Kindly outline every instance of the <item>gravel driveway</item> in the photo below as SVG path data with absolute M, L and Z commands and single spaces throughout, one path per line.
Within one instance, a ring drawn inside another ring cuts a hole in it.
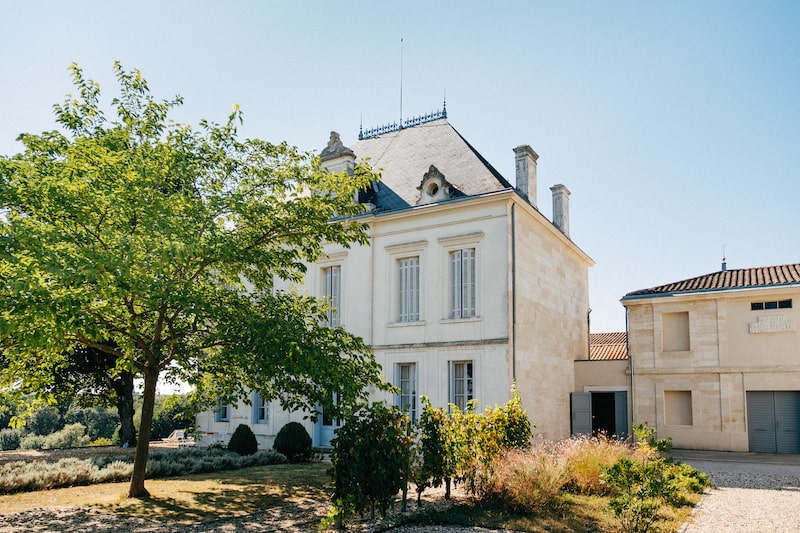
M 752 533 L 800 531 L 800 455 L 775 455 L 740 453 L 706 452 L 679 450 L 674 453 L 674 457 L 708 474 L 714 486 L 704 497 L 683 529 L 682 533 L 706 533 L 743 532 Z

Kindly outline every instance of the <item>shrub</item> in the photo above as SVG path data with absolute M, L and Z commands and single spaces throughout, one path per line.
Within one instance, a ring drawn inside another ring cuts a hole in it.
M 302 462 L 310 460 L 312 453 L 312 439 L 303 425 L 297 422 L 289 422 L 280 429 L 274 441 L 273 448 L 278 452 L 282 454 L 291 462 Z
M 90 446 L 94 447 L 113 446 L 113 441 L 109 438 L 101 437 L 92 441 L 89 445 Z
M 334 473 L 334 513 L 343 524 L 346 517 L 353 513 L 363 513 L 368 510 L 374 519 L 376 508 L 384 517 L 397 492 L 406 487 L 411 439 L 407 434 L 408 416 L 397 408 L 375 403 L 368 407 L 363 407 L 345 418 L 344 425 L 337 430 L 336 437 L 331 441 L 334 446 L 331 459 Z
M 21 438 L 19 430 L 8 428 L 0 430 L 0 451 L 13 450 L 20 448 L 20 440 Z
M 67 424 L 80 423 L 86 427 L 86 432 L 88 436 L 92 441 L 102 438 L 112 439 L 116 427 L 119 422 L 119 416 L 111 410 L 97 407 L 78 407 L 72 406 L 65 415 L 64 419 Z
M 20 449 L 33 450 L 41 450 L 44 446 L 45 436 L 34 434 L 33 433 L 27 435 L 21 439 L 20 444 Z
M 552 502 L 569 479 L 569 472 L 566 457 L 554 445 L 542 443 L 526 451 L 520 450 L 511 450 L 498 460 L 483 485 L 484 497 L 513 512 L 532 513 Z
M 569 490 L 578 493 L 594 495 L 608 495 L 609 488 L 602 478 L 603 472 L 612 466 L 623 457 L 630 457 L 634 451 L 627 443 L 603 436 L 582 436 L 574 437 L 561 443 L 562 452 L 568 461 L 570 479 L 568 483 Z
M 48 449 L 61 448 L 73 448 L 87 446 L 91 443 L 90 439 L 85 433 L 86 429 L 81 423 L 77 423 L 67 425 L 61 430 L 46 436 L 44 439 L 43 447 Z
M 124 481 L 131 477 L 133 456 L 126 457 L 98 457 L 83 460 L 74 458 L 63 459 L 53 463 L 17 461 L 0 465 L 0 494 L 56 488 L 60 487 L 98 483 Z M 184 475 L 192 473 L 210 472 L 222 469 L 235 469 L 253 466 L 285 463 L 285 457 L 271 450 L 259 452 L 250 456 L 239 456 L 226 450 L 215 450 L 191 449 L 170 453 L 154 453 L 150 455 L 147 474 L 149 478 Z
M 438 487 L 445 483 L 445 499 L 449 499 L 451 482 L 456 473 L 456 462 L 453 437 L 452 422 L 447 413 L 442 409 L 432 407 L 429 400 L 426 396 L 421 396 L 423 408 L 416 427 L 417 433 L 417 441 L 413 447 L 410 473 L 417 488 L 417 505 L 421 507 L 421 495 L 428 486 Z
M 56 407 L 48 406 L 37 409 L 34 411 L 26 422 L 26 429 L 28 433 L 32 433 L 38 435 L 48 435 L 61 429 L 63 426 L 60 413 Z
M 244 424 L 239 424 L 235 430 L 228 444 L 228 449 L 236 453 L 241 456 L 252 455 L 258 451 L 258 442 L 253 432 L 250 427 Z

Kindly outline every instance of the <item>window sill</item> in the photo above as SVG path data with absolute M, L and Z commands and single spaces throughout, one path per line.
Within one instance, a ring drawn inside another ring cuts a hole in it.
M 448 324 L 467 323 L 482 322 L 482 316 L 473 316 L 475 317 L 461 318 L 445 318 L 440 320 L 440 324 Z
M 425 326 L 427 322 L 423 321 L 403 322 L 391 322 L 386 325 L 390 328 L 402 327 L 406 327 Z

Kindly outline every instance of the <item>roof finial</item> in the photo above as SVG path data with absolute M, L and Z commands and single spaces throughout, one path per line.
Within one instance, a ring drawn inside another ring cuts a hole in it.
M 721 268 L 722 272 L 727 270 L 727 266 L 725 250 L 726 245 L 722 245 L 722 249 L 723 255 L 722 259 Z
M 443 118 L 447 118 L 446 103 L 446 88 L 444 91 L 443 103 L 442 116 Z

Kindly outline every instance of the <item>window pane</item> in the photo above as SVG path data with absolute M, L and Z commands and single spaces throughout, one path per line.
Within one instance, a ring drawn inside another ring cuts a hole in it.
M 467 318 L 475 316 L 475 250 L 471 248 L 450 252 L 450 277 L 451 281 L 450 296 L 450 318 Z
M 419 257 L 403 259 L 398 261 L 398 321 L 403 322 L 419 321 Z
M 327 313 L 326 321 L 328 326 L 336 326 L 340 325 L 341 288 L 341 266 L 334 266 L 324 269 L 325 282 L 324 297 L 329 300 L 329 304 L 333 307 Z

